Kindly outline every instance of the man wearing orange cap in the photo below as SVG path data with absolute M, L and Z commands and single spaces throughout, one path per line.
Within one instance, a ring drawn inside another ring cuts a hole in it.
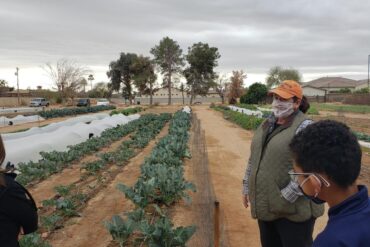
M 243 203 L 246 208 L 250 205 L 252 217 L 258 220 L 260 232 L 261 243 L 263 247 L 305 247 L 311 246 L 313 241 L 312 236 L 315 219 L 323 214 L 324 210 L 323 206 L 319 205 L 303 196 L 297 183 L 291 180 L 288 172 L 293 169 L 292 156 L 289 148 L 289 144 L 296 133 L 303 129 L 313 121 L 304 116 L 309 107 L 307 100 L 303 95 L 301 86 L 295 81 L 289 80 L 283 82 L 276 88 L 268 93 L 273 96 L 272 109 L 273 113 L 256 131 L 253 138 L 251 146 L 251 153 L 243 182 Z

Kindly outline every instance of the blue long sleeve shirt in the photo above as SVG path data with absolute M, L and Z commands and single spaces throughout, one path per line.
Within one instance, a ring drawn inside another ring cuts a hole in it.
M 368 189 L 364 186 L 358 186 L 359 192 L 341 203 L 329 209 L 328 213 L 329 217 L 328 223 L 323 232 L 318 235 L 313 244 L 313 247 L 370 247 L 370 201 L 368 195 Z

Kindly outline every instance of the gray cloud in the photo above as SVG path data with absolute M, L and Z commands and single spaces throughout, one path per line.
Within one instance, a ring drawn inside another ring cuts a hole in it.
M 223 0 L 189 0 L 185 1 L 171 0 L 110 0 L 106 1 L 96 0 L 65 0 L 61 1 L 51 0 L 2 0 L 0 11 L 0 68 L 19 66 L 37 67 L 48 61 L 54 61 L 62 57 L 72 58 L 84 64 L 92 66 L 106 66 L 112 60 L 117 59 L 119 52 L 133 52 L 148 55 L 150 48 L 157 44 L 162 37 L 169 36 L 178 41 L 184 51 L 195 42 L 207 42 L 211 45 L 218 47 L 221 54 L 218 70 L 226 72 L 236 69 L 244 69 L 248 73 L 265 74 L 271 66 L 278 65 L 297 68 L 304 74 L 347 73 L 356 73 L 363 77 L 367 72 L 367 56 L 370 52 L 370 2 L 358 0 L 347 1 L 343 0 L 285 0 L 281 1 L 267 0 L 254 1 L 248 0 L 229 1 Z

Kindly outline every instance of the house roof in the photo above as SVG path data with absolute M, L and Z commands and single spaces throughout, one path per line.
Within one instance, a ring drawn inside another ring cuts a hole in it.
M 339 77 L 323 77 L 321 78 L 320 78 L 307 82 L 306 85 L 318 88 L 326 87 L 347 88 L 353 88 L 359 85 L 358 82 L 358 81 L 350 79 Z
M 327 90 L 320 88 L 308 85 L 303 85 L 302 88 L 308 88 L 306 87 L 311 88 L 318 90 L 325 91 Z
M 358 84 L 357 86 L 364 85 L 364 84 L 368 84 L 368 79 L 362 79 L 364 80 L 360 80 L 359 79 Z

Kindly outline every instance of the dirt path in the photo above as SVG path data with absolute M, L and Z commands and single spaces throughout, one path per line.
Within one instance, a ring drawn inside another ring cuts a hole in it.
M 86 207 L 81 214 L 83 217 L 71 219 L 66 225 L 66 227 L 58 231 L 52 235 L 49 242 L 55 247 L 61 246 L 66 247 L 72 247 L 76 246 L 83 247 L 88 247 L 92 246 L 97 247 L 107 247 L 111 240 L 111 236 L 104 227 L 103 222 L 109 220 L 114 214 L 118 214 L 132 209 L 133 205 L 127 200 L 121 192 L 116 189 L 117 183 L 123 183 L 127 185 L 133 185 L 140 174 L 140 167 L 143 162 L 145 157 L 150 154 L 157 141 L 168 133 L 168 124 L 155 139 L 151 141 L 147 147 L 143 149 L 143 151 L 133 158 L 128 165 L 124 167 L 123 171 L 104 189 L 88 202 Z
M 224 222 L 224 227 L 230 246 L 250 246 L 248 247 L 260 246 L 259 241 L 259 235 L 257 222 L 251 218 L 249 209 L 245 209 L 242 204 L 241 197 L 241 190 L 242 186 L 241 182 L 243 178 L 246 165 L 246 161 L 249 156 L 250 151 L 249 149 L 252 133 L 242 129 L 223 119 L 221 114 L 203 106 L 202 107 L 192 108 L 201 122 L 201 126 L 205 131 L 206 142 L 208 151 L 209 168 L 216 196 L 219 202 L 225 217 Z
M 247 160 L 250 154 L 250 146 L 253 133 L 245 130 L 222 118 L 222 114 L 202 106 L 200 107 L 192 108 L 197 115 L 201 122 L 201 126 L 205 130 L 205 134 L 208 151 L 208 156 L 211 175 L 216 196 L 220 203 L 220 205 L 225 217 L 224 226 L 230 247 L 236 247 L 245 246 L 252 247 L 256 247 L 260 246 L 258 225 L 256 221 L 251 218 L 250 209 L 245 209 L 241 201 L 241 182 L 244 176 Z M 315 232 L 320 232 L 326 223 L 327 217 L 322 217 L 317 221 Z

